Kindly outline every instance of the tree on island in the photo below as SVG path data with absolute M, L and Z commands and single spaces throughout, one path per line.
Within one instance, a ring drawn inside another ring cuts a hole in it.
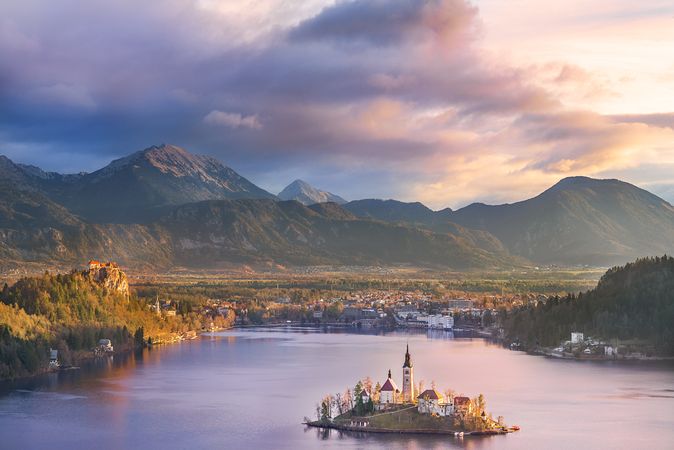
M 338 415 L 342 415 L 344 412 L 344 402 L 342 396 L 342 394 L 338 392 L 334 396 L 334 402 Z
M 482 393 L 480 393 L 476 400 L 476 403 L 477 415 L 480 415 L 485 411 L 486 407 L 486 401 Z
M 374 388 L 374 390 L 371 394 L 371 398 L 372 397 L 374 401 L 379 401 L 380 396 L 381 386 L 379 382 L 377 382 Z
M 352 392 L 348 387 L 344 393 L 343 399 L 349 410 L 351 410 L 354 408 Z
M 359 380 L 354 388 L 355 404 L 354 411 L 356 415 L 363 415 L 365 408 L 362 397 L 363 389 L 363 383 Z
M 330 421 L 332 418 L 332 407 L 333 403 L 332 396 L 328 395 L 323 399 L 321 403 L 320 418 L 321 421 Z
M 138 327 L 135 333 L 134 334 L 134 338 L 135 344 L 137 348 L 141 348 L 145 347 L 144 331 L 143 327 Z

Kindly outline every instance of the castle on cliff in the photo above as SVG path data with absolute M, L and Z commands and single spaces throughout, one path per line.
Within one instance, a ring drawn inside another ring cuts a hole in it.
M 126 275 L 119 267 L 117 263 L 113 262 L 102 262 L 95 260 L 90 260 L 88 264 L 88 270 L 84 271 L 84 274 L 94 281 L 102 285 L 111 291 L 117 292 L 127 297 L 129 296 L 129 285 Z

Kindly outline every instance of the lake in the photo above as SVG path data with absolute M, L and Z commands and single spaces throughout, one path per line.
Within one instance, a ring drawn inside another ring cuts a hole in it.
M 557 360 L 510 351 L 480 339 L 455 339 L 448 333 L 414 334 L 395 332 L 380 334 L 333 333 L 324 331 L 255 329 L 208 334 L 192 341 L 98 362 L 80 370 L 47 375 L 18 383 L 0 385 L 0 449 L 130 448 L 167 449 L 217 448 L 246 449 L 384 448 L 389 449 L 463 448 L 472 449 L 674 449 L 674 365 L 667 363 L 610 363 Z M 427 388 L 433 380 L 441 392 L 447 387 L 471 397 L 484 393 L 488 411 L 523 430 L 506 436 L 453 438 L 447 437 L 352 434 L 306 428 L 301 423 L 305 416 L 314 417 L 316 404 L 324 394 L 342 392 L 366 376 L 383 383 L 389 368 L 400 387 L 405 345 L 409 343 L 416 380 L 424 380 Z

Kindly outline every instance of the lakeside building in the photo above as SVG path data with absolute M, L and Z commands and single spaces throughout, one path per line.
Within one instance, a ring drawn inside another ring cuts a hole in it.
M 447 304 L 449 309 L 464 310 L 473 308 L 473 301 L 468 299 L 447 299 Z
M 428 316 L 428 328 L 435 329 L 440 329 L 449 331 L 453 330 L 454 324 L 454 317 L 450 314 L 444 315 L 438 314 Z
M 578 344 L 583 343 L 584 339 L 584 334 L 580 332 L 572 332 L 571 335 L 571 343 L 574 344 Z

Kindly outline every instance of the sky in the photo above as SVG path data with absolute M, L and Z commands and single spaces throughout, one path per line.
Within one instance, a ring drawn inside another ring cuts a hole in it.
M 434 208 L 459 207 L 473 202 L 502 203 L 532 197 L 566 176 L 584 175 L 600 178 L 620 178 L 674 201 L 674 3 L 670 0 L 507 0 L 193 0 L 97 1 L 7 0 L 0 3 L 0 152 L 13 160 L 60 172 L 94 171 L 114 159 L 155 144 L 171 143 L 195 153 L 211 155 L 274 194 L 297 177 L 349 199 L 386 198 L 422 202 Z

